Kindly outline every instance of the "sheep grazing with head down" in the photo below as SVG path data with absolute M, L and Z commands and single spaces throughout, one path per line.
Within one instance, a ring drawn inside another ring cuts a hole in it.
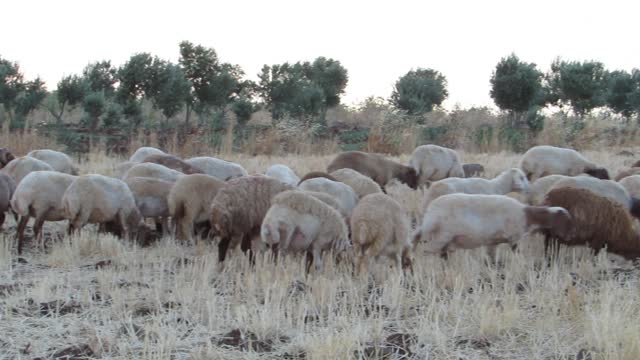
M 113 173 L 113 177 L 120 179 L 123 179 L 125 174 L 130 168 L 138 164 L 140 164 L 136 162 L 126 161 L 115 165 Z
M 202 174 L 184 175 L 179 179 L 172 188 L 169 194 L 168 199 L 169 212 L 173 219 L 177 239 L 193 243 L 194 225 L 205 223 L 209 224 L 211 205 L 219 190 L 225 186 L 225 182 L 215 177 Z
M 460 193 L 471 194 L 488 194 L 503 195 L 512 192 L 528 192 L 529 186 L 527 179 L 520 169 L 512 168 L 502 172 L 502 173 L 493 179 L 489 180 L 481 178 L 449 178 L 435 182 L 431 186 L 426 192 L 422 209 L 424 214 L 427 208 L 433 201 L 442 196 L 448 194 Z
M 247 171 L 239 164 L 212 157 L 208 157 L 196 157 L 185 160 L 185 162 L 202 170 L 204 174 L 215 177 L 223 181 L 227 181 L 231 179 L 248 175 Z
M 299 180 L 298 185 L 299 185 L 308 180 L 316 178 L 325 178 L 334 181 L 338 181 L 336 178 L 329 174 L 325 172 L 319 171 L 313 171 L 306 174 Z
M 382 193 L 382 190 L 378 184 L 370 178 L 352 169 L 347 168 L 343 168 L 330 173 L 336 180 L 350 186 L 355 191 L 359 198 L 361 198 L 369 194 L 378 193 Z
M 64 211 L 64 217 L 69 220 L 69 234 L 79 230 L 88 223 L 115 223 L 123 233 L 126 240 L 132 240 L 148 234 L 140 213 L 136 205 L 134 197 L 126 183 L 120 180 L 96 174 L 78 176 L 69 186 L 62 197 L 62 204 Z
M 267 212 L 262 223 L 260 233 L 262 241 L 271 246 L 274 250 L 286 252 L 307 252 L 307 272 L 313 262 L 317 272 L 322 271 L 323 266 L 322 253 L 329 250 L 333 250 L 337 253 L 346 251 L 349 247 L 349 240 L 347 226 L 341 215 L 333 208 L 306 192 L 293 190 L 283 192 L 273 197 L 271 206 Z
M 601 179 L 610 179 L 607 170 L 588 160 L 578 152 L 572 149 L 544 145 L 530 148 L 523 156 L 520 162 L 519 166 L 530 181 L 534 181 L 542 177 L 555 174 L 571 176 L 576 176 L 582 173 Z
M 293 187 L 273 178 L 259 175 L 255 176 L 245 176 L 230 180 L 219 190 L 212 203 L 210 213 L 211 226 L 221 238 L 218 247 L 219 263 L 224 262 L 229 247 L 234 248 L 240 243 L 243 252 L 251 250 L 252 241 L 254 237 L 259 236 L 262 220 L 270 207 L 272 198 L 280 192 L 293 189 Z M 250 251 L 250 261 L 253 255 Z
M 10 162 L 15 159 L 15 156 L 6 148 L 0 148 L 0 169 L 7 165 Z
M 168 220 L 170 216 L 168 204 L 168 196 L 174 184 L 173 182 L 152 178 L 144 177 L 131 177 L 125 181 L 134 197 L 136 205 L 140 213 L 143 218 L 150 218 L 154 219 L 158 232 L 162 231 L 163 235 L 169 235 L 169 229 Z
M 50 165 L 40 160 L 28 156 L 24 156 L 15 159 L 8 163 L 4 168 L 0 169 L 0 173 L 6 174 L 12 177 L 17 186 L 25 176 L 32 172 L 37 171 L 41 171 L 46 170 L 51 171 L 55 171 Z
M 282 164 L 274 164 L 265 171 L 265 175 L 279 180 L 286 184 L 288 184 L 292 186 L 296 186 L 300 182 L 300 178 L 296 175 L 294 171 L 287 166 Z
M 480 177 L 484 174 L 485 170 L 484 166 L 480 164 L 474 163 L 468 163 L 462 165 L 465 177 L 467 178 L 474 177 Z
M 143 162 L 146 157 L 153 155 L 165 155 L 167 154 L 163 151 L 159 149 L 152 147 L 139 147 L 130 158 L 129 161 L 132 162 L 139 163 Z
M 431 144 L 418 146 L 413 152 L 410 159 L 409 165 L 414 168 L 418 177 L 418 185 L 422 185 L 428 182 L 436 181 L 451 177 L 465 177 L 465 175 L 460 159 L 456 151 L 451 149 Z
M 333 196 L 337 199 L 343 209 L 350 215 L 358 202 L 358 196 L 354 190 L 348 185 L 341 182 L 330 180 L 326 178 L 315 178 L 303 181 L 298 187 L 300 190 L 309 191 L 323 192 Z
M 421 239 L 426 239 L 426 252 L 440 254 L 446 257 L 447 252 L 457 249 L 469 249 L 484 246 L 489 246 L 490 254 L 494 254 L 496 245 L 507 242 L 514 249 L 525 234 L 542 229 L 549 229 L 558 234 L 567 234 L 572 226 L 571 218 L 568 212 L 561 207 L 547 207 L 527 206 L 514 199 L 501 195 L 458 194 L 443 195 L 430 204 L 424 216 L 422 224 L 414 233 L 414 241 Z
M 158 164 L 177 171 L 181 172 L 185 174 L 201 174 L 205 172 L 197 167 L 184 161 L 176 156 L 165 154 L 155 154 L 147 157 L 143 160 L 143 163 L 153 163 Z
M 553 245 L 564 244 L 569 246 L 586 245 L 593 249 L 596 254 L 606 245 L 608 252 L 621 256 L 627 259 L 640 258 L 640 236 L 635 228 L 633 220 L 626 209 L 618 203 L 607 198 L 596 194 L 588 189 L 566 188 L 558 188 L 550 191 L 546 196 L 544 204 L 550 206 L 560 206 L 564 208 L 571 214 L 574 225 L 569 233 L 558 233 L 551 229 L 545 232 L 545 253 Z
M 625 169 L 624 169 L 619 172 L 615 177 L 614 180 L 619 182 L 620 181 L 625 178 L 629 176 L 638 175 L 640 175 L 640 167 L 633 167 Z
M 414 168 L 389 159 L 382 155 L 373 153 L 368 153 L 357 151 L 349 151 L 338 154 L 327 167 L 327 172 L 331 173 L 339 169 L 346 168 L 350 168 L 358 172 L 371 178 L 383 188 L 388 183 L 393 179 L 396 179 L 413 189 L 416 189 L 418 185 L 418 176 Z
M 336 210 L 340 213 L 345 220 L 349 218 L 350 213 L 345 209 L 343 207 L 339 200 L 334 196 L 324 192 L 309 191 L 303 190 L 305 194 L 310 195 L 323 202 Z
M 77 177 L 75 176 L 55 171 L 37 171 L 32 172 L 25 176 L 16 188 L 11 199 L 11 205 L 13 209 L 20 217 L 17 227 L 16 236 L 18 240 L 18 253 L 22 253 L 24 238 L 24 232 L 30 218 L 33 217 L 35 221 L 33 228 L 33 232 L 37 240 L 42 244 L 43 236 L 42 229 L 45 221 L 60 221 L 65 220 L 64 212 L 62 202 L 63 195 L 70 185 Z
M 133 166 L 128 170 L 126 172 L 122 178 L 125 181 L 130 178 L 137 177 L 145 177 L 154 178 L 171 182 L 177 181 L 181 177 L 185 175 L 178 171 L 165 167 L 165 166 L 148 162 L 150 163 L 140 163 Z
M 34 150 L 29 152 L 27 156 L 40 160 L 48 164 L 56 171 L 72 175 L 78 175 L 78 169 L 74 166 L 72 161 L 70 157 L 62 152 L 46 149 L 41 149 L 39 150 Z
M 0 229 L 4 223 L 5 219 L 5 214 L 12 209 L 10 205 L 10 201 L 15 191 L 16 186 L 15 183 L 11 177 L 5 174 L 0 173 Z
M 359 274 L 366 273 L 368 261 L 373 257 L 377 259 L 381 256 L 387 256 L 396 261 L 397 269 L 411 267 L 411 253 L 414 247 L 413 239 L 410 235 L 410 227 L 409 220 L 405 211 L 398 202 L 386 194 L 379 193 L 368 195 L 362 198 L 354 210 L 350 219 L 353 245 Z
M 636 198 L 631 197 L 625 188 L 620 183 L 610 180 L 602 180 L 588 176 L 578 176 L 576 177 L 570 177 L 556 182 L 551 188 L 551 190 L 555 189 L 568 187 L 573 188 L 581 188 L 590 190 L 597 194 L 608 198 L 619 203 L 635 217 L 640 219 L 640 201 Z

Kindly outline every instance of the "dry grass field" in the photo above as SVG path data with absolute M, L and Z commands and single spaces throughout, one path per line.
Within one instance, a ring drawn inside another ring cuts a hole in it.
M 617 263 L 602 253 L 595 259 L 584 248 L 561 249 L 559 262 L 547 267 L 542 258 L 542 240 L 536 236 L 525 240 L 516 254 L 500 247 L 497 265 L 488 264 L 484 250 L 458 251 L 445 260 L 421 253 L 419 246 L 413 275 L 397 272 L 387 260 L 371 265 L 369 277 L 355 278 L 345 262 L 336 267 L 328 256 L 324 272 L 304 275 L 303 259 L 287 257 L 275 264 L 266 256 L 258 256 L 254 270 L 239 249 L 232 252 L 223 271 L 218 273 L 216 244 L 201 242 L 195 246 L 180 245 L 166 238 L 148 248 L 139 248 L 87 227 L 80 236 L 70 240 L 57 235 L 67 224 L 53 223 L 44 226 L 50 240 L 44 251 L 30 241 L 23 256 L 17 257 L 13 242 L 15 224 L 9 215 L 0 238 L 0 359 L 60 358 L 147 359 L 552 359 L 640 359 L 640 272 L 627 263 Z M 270 163 L 285 163 L 301 174 L 325 168 L 332 156 L 251 157 L 236 155 L 225 158 L 242 164 L 252 173 L 263 172 Z M 462 153 L 464 161 L 485 164 L 488 178 L 517 163 L 519 156 L 511 153 L 483 154 Z M 637 159 L 615 155 L 619 149 L 601 152 L 587 151 L 586 155 L 614 172 Z M 397 184 L 388 191 L 413 215 L 419 206 L 422 194 Z M 83 172 L 111 174 L 118 159 L 95 154 L 81 166 Z M 408 156 L 398 158 L 406 163 Z

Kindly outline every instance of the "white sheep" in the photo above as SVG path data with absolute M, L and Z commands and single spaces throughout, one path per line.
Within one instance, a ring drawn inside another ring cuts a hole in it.
M 11 205 L 13 209 L 20 217 L 17 227 L 18 248 L 18 252 L 21 253 L 24 240 L 24 232 L 28 222 L 32 216 L 35 220 L 33 231 L 36 238 L 42 245 L 42 228 L 45 221 L 61 221 L 65 219 L 62 203 L 62 198 L 65 192 L 70 185 L 77 177 L 72 175 L 55 171 L 36 171 L 27 174 L 16 188 L 11 200 Z
M 340 202 L 342 208 L 350 215 L 358 201 L 358 196 L 354 190 L 350 186 L 343 183 L 330 180 L 326 178 L 313 178 L 304 181 L 298 186 L 299 190 L 322 192 L 332 195 Z
M 61 152 L 47 149 L 41 149 L 39 150 L 33 150 L 28 153 L 27 156 L 40 160 L 48 164 L 56 171 L 72 175 L 78 175 L 78 170 L 73 164 L 73 162 L 69 156 Z
M 144 161 L 144 159 L 151 155 L 165 155 L 167 154 L 163 151 L 159 149 L 152 147 L 139 147 L 130 158 L 129 161 L 131 162 L 140 163 Z
M 330 206 L 339 212 L 345 219 L 349 219 L 349 212 L 343 208 L 339 200 L 335 197 L 329 194 L 324 192 L 319 192 L 313 191 L 301 190 Z
M 62 204 L 64 211 L 64 217 L 69 220 L 69 234 L 81 229 L 87 223 L 103 223 L 115 222 L 123 232 L 126 240 L 133 240 L 140 230 L 144 228 L 141 215 L 136 205 L 133 195 L 125 182 L 117 179 L 95 174 L 78 176 L 69 186 L 63 195 Z
M 159 179 L 172 182 L 177 181 L 181 177 L 185 175 L 180 172 L 155 163 L 140 163 L 133 166 L 126 172 L 122 178 L 125 181 L 130 178 L 137 177 L 147 177 Z
M 410 237 L 410 228 L 409 219 L 405 211 L 398 202 L 386 194 L 378 193 L 368 195 L 362 198 L 354 210 L 350 220 L 351 224 L 352 240 L 359 274 L 366 273 L 368 263 L 372 257 L 377 259 L 381 256 L 387 256 L 396 261 L 397 268 L 406 267 L 411 267 L 411 260 L 410 253 L 413 249 L 412 237 Z
M 430 181 L 436 181 L 451 177 L 457 177 L 464 178 L 465 174 L 459 157 L 456 151 L 451 149 L 431 144 L 418 146 L 413 152 L 410 159 L 409 164 L 416 172 L 418 176 L 418 184 L 422 185 Z
M 5 213 L 12 210 L 10 205 L 10 201 L 15 191 L 16 186 L 14 180 L 9 176 L 0 172 L 0 229 L 4 223 L 5 219 Z
M 345 251 L 349 248 L 349 240 L 347 226 L 341 215 L 333 208 L 306 192 L 293 190 L 280 193 L 272 198 L 272 205 L 266 214 L 262 223 L 260 232 L 262 241 L 281 251 L 306 252 L 312 256 L 307 256 L 307 272 L 313 260 L 317 272 L 322 271 L 323 266 L 322 253 L 332 249 L 337 253 Z
M 349 168 L 343 168 L 332 172 L 330 175 L 334 177 L 338 181 L 347 184 L 355 191 L 359 198 L 361 198 L 369 194 L 378 193 L 383 192 L 379 184 L 369 177 Z
M 168 220 L 170 216 L 168 204 L 168 196 L 174 184 L 173 182 L 153 178 L 143 177 L 131 177 L 125 181 L 134 197 L 136 205 L 140 213 L 143 218 L 153 218 L 156 223 L 156 229 L 161 224 L 163 234 L 168 236 L 169 232 Z
M 458 193 L 441 196 L 430 204 L 425 214 L 421 226 L 413 233 L 414 241 L 422 240 L 426 241 L 425 248 L 428 253 L 440 254 L 446 258 L 447 252 L 460 248 L 469 249 L 485 246 L 489 246 L 490 257 L 494 255 L 495 247 L 501 243 L 509 243 L 514 250 L 524 234 L 539 230 L 551 230 L 557 234 L 567 234 L 571 228 L 571 217 L 565 209 L 558 207 L 547 207 L 527 206 L 514 199 L 501 195 L 489 195 L 467 194 Z
M 225 181 L 235 178 L 248 175 L 247 171 L 239 164 L 223 160 L 216 158 L 203 156 L 205 157 L 196 157 L 185 160 L 188 163 L 202 170 L 206 174 Z
M 640 198 L 640 175 L 633 175 L 624 178 L 619 181 L 619 184 L 623 186 L 627 191 L 631 197 L 638 198 Z
M 531 183 L 528 194 L 528 203 L 535 206 L 542 205 L 545 196 L 552 187 L 559 181 L 564 179 L 571 178 L 570 176 L 562 175 L 549 175 L 540 178 Z
M 0 172 L 8 175 L 12 177 L 15 182 L 17 186 L 24 177 L 31 172 L 48 170 L 49 171 L 55 171 L 50 165 L 40 160 L 26 156 L 22 156 L 24 157 L 19 157 L 9 162 L 5 167 L 0 170 Z
M 265 175 L 279 180 L 285 183 L 293 186 L 297 186 L 297 185 L 300 180 L 300 178 L 296 175 L 294 171 L 287 166 L 282 164 L 274 164 L 265 171 Z
M 609 179 L 609 175 L 606 169 L 599 167 L 594 163 L 588 160 L 578 152 L 572 149 L 549 146 L 534 146 L 526 152 L 520 161 L 519 166 L 530 181 L 534 181 L 542 177 L 555 174 L 561 175 L 574 176 L 584 173 L 602 179 Z
M 456 193 L 477 194 L 489 194 L 503 195 L 512 192 L 520 192 L 527 193 L 529 189 L 529 183 L 523 172 L 517 168 L 512 168 L 504 171 L 496 177 L 490 180 L 479 178 L 449 178 L 438 181 L 432 184 L 430 188 L 426 192 L 422 208 L 424 212 L 431 202 L 443 195 Z
M 174 223 L 176 238 L 180 240 L 187 240 L 193 244 L 193 230 L 194 224 L 209 222 L 211 204 L 218 192 L 225 184 L 222 180 L 208 175 L 200 174 L 194 174 L 192 175 L 186 175 L 177 180 L 170 192 L 168 198 L 169 211 Z

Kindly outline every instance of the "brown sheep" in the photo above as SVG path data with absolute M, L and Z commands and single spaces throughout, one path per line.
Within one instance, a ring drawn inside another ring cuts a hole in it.
M 640 173 L 640 167 L 633 167 L 625 169 L 624 169 L 619 172 L 615 177 L 614 179 L 615 181 L 619 181 L 629 176 L 635 175 L 639 175 Z
M 640 160 L 639 160 L 635 162 L 631 167 L 640 167 Z
M 606 245 L 607 251 L 624 257 L 628 259 L 640 258 L 640 235 L 635 231 L 633 220 L 628 211 L 621 205 L 607 198 L 597 195 L 588 189 L 566 188 L 558 188 L 550 191 L 545 197 L 544 206 L 559 206 L 564 208 L 571 214 L 574 225 L 570 231 L 564 236 L 549 231 L 545 233 L 545 254 L 551 246 L 557 247 L 558 243 L 570 246 L 581 245 L 586 245 L 593 249 L 596 254 Z M 553 245 L 551 239 L 555 240 Z
M 262 222 L 271 205 L 271 199 L 280 192 L 293 189 L 293 187 L 273 178 L 257 175 L 259 176 L 246 176 L 229 180 L 218 192 L 211 207 L 211 224 L 213 228 L 221 238 L 218 245 L 219 251 L 219 263 L 224 262 L 228 248 L 237 246 L 239 240 L 241 240 L 241 248 L 244 253 L 251 249 L 251 242 L 254 237 L 259 237 Z M 249 252 L 250 261 L 254 261 L 251 252 Z
M 307 180 L 315 178 L 326 178 L 333 181 L 338 181 L 335 177 L 325 172 L 319 171 L 313 171 L 306 174 L 302 177 L 298 183 L 298 185 Z
M 350 168 L 370 177 L 383 188 L 391 179 L 397 179 L 415 190 L 418 184 L 418 177 L 415 169 L 409 166 L 388 159 L 382 155 L 373 153 L 368 153 L 357 151 L 349 151 L 338 154 L 328 166 L 326 171 L 330 173 L 341 168 Z
M 2 168 L 10 162 L 15 159 L 15 156 L 6 148 L 0 148 L 0 168 Z
M 171 155 L 154 154 L 147 157 L 142 162 L 147 162 L 159 164 L 171 169 L 179 171 L 185 174 L 202 174 L 205 172 L 197 167 L 190 164 L 175 156 Z

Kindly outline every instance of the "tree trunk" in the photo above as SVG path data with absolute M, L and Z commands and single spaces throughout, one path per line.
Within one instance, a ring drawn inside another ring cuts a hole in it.
M 186 108 L 185 123 L 186 124 L 188 125 L 190 120 L 191 110 L 191 106 L 187 101 L 186 106 Z

